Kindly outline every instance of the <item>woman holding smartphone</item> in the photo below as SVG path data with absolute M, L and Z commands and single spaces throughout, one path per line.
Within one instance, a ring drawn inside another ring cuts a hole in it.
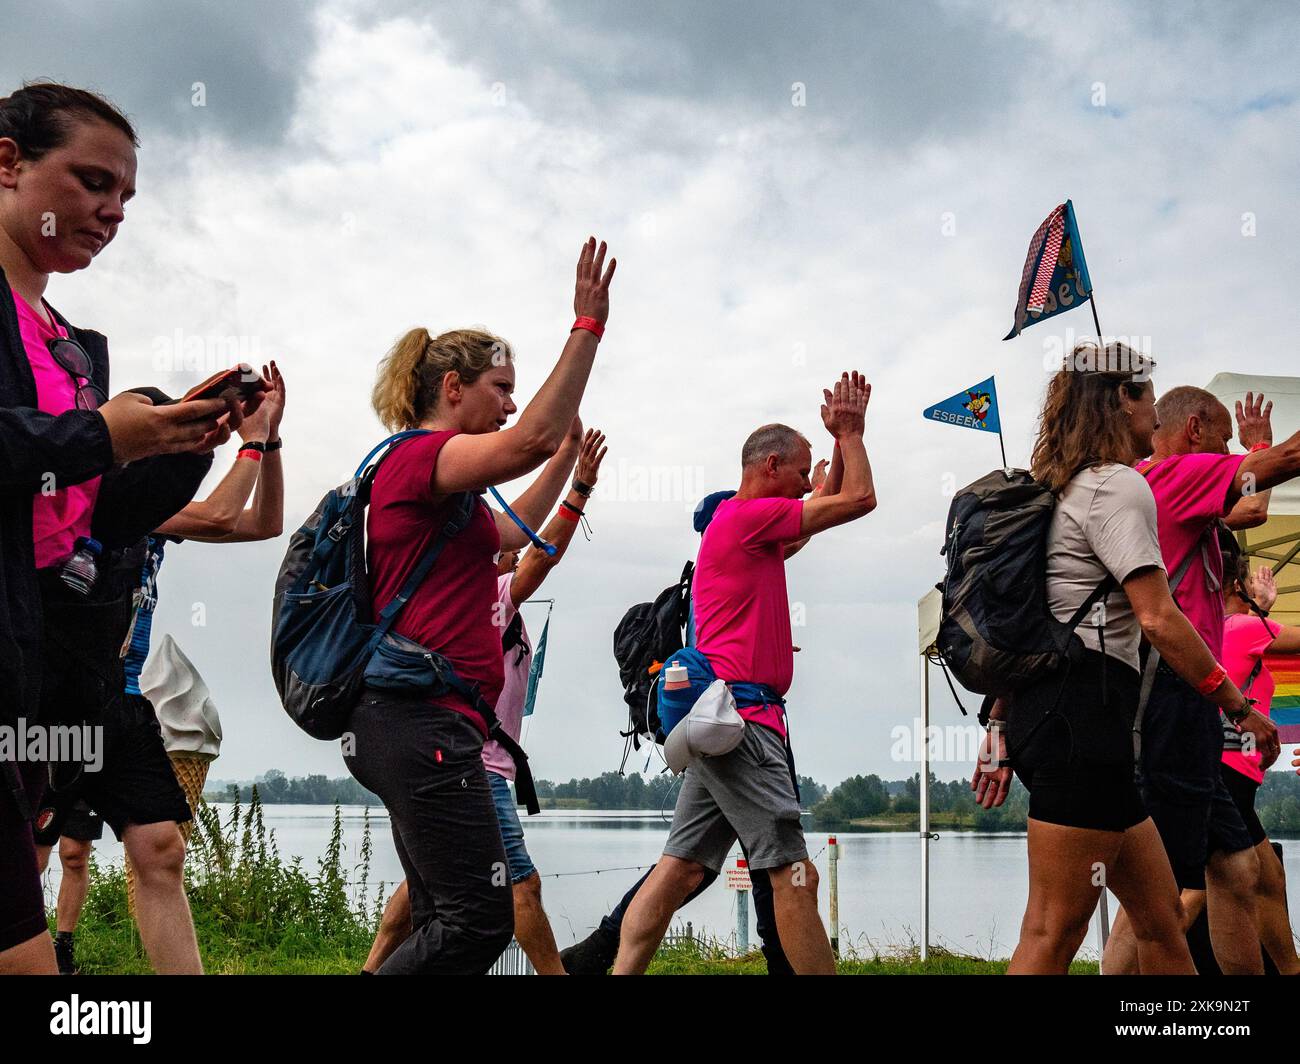
M 381 365 L 372 400 L 380 419 L 392 431 L 421 428 L 429 432 L 397 443 L 374 477 L 368 520 L 368 564 L 375 612 L 385 608 L 449 518 L 449 497 L 515 479 L 547 463 L 571 434 L 607 317 L 614 259 L 605 268 L 606 244 L 588 239 L 577 263 L 573 326 L 555 369 L 511 428 L 506 422 L 515 411 L 513 353 L 505 340 L 471 328 L 432 336 L 422 328 L 403 335 Z M 488 725 L 471 703 L 453 692 L 431 699 L 367 687 L 351 717 L 343 747 L 353 777 L 384 800 L 410 891 L 412 933 L 379 969 L 379 974 L 486 973 L 509 942 L 514 927 L 511 880 L 489 782 L 481 758 Z M 448 541 L 431 573 L 409 600 L 395 626 L 397 634 L 447 658 L 460 677 L 476 687 L 488 706 L 495 706 L 504 680 L 501 632 L 494 616 L 497 596 L 496 557 L 528 543 L 518 526 L 477 499 L 468 526 Z M 567 466 L 553 462 L 513 506 L 525 524 L 539 528 L 567 483 Z

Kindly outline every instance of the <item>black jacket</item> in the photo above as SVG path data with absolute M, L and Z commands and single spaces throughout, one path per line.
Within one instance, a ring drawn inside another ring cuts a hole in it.
M 97 412 L 73 410 L 56 416 L 39 411 L 34 377 L 21 338 L 13 294 L 0 269 L 0 693 L 0 722 L 36 718 L 40 695 L 42 614 L 34 561 L 32 515 L 33 499 L 47 474 L 53 474 L 56 486 L 69 486 L 103 474 L 92 520 L 93 533 L 108 550 L 128 547 L 187 505 L 212 464 L 211 455 L 173 455 L 150 458 L 114 468 L 111 443 L 103 417 Z M 100 333 L 73 327 L 59 315 L 59 320 L 92 357 L 94 383 L 107 394 L 110 386 L 107 341 Z

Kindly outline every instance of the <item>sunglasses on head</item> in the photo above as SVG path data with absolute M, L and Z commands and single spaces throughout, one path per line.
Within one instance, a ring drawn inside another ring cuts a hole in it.
M 92 382 L 93 366 L 90 356 L 76 340 L 60 337 L 47 340 L 47 347 L 57 364 L 72 376 L 76 389 L 75 402 L 77 409 L 90 411 L 107 401 L 107 394 Z

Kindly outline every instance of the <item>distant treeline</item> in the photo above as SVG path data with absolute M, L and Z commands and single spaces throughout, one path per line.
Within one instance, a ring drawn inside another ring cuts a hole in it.
M 919 816 L 920 790 L 918 774 L 905 781 L 883 781 L 876 775 L 856 776 L 842 782 L 810 810 L 817 827 L 830 829 L 861 820 L 875 820 L 883 824 L 914 820 Z M 929 790 L 932 821 L 942 825 L 988 831 L 1023 831 L 1027 826 L 1029 792 L 1014 778 L 1007 799 L 1000 808 L 986 810 L 975 803 L 968 779 L 941 782 L 931 773 Z M 1272 834 L 1300 834 L 1300 778 L 1293 773 L 1269 772 L 1257 795 L 1256 808 L 1265 829 Z
M 919 774 L 908 779 L 885 781 L 875 774 L 848 778 L 829 791 L 810 777 L 799 776 L 802 807 L 810 813 L 815 827 L 829 830 L 863 820 L 875 821 L 883 826 L 914 821 L 919 815 Z M 563 783 L 537 779 L 537 792 L 544 806 L 601 809 L 671 809 L 679 780 L 665 771 L 645 778 L 638 773 L 606 772 L 595 778 L 572 779 Z M 275 768 L 252 783 L 229 783 L 208 790 L 208 800 L 249 802 L 254 785 L 263 804 L 383 805 L 378 798 L 350 777 L 330 779 L 321 774 L 290 778 Z M 1024 831 L 1027 822 L 1028 792 L 1014 779 L 1006 802 L 997 809 L 985 810 L 976 804 L 967 779 L 940 781 L 931 773 L 930 808 L 935 825 L 989 831 Z M 1293 773 L 1269 772 L 1258 795 L 1256 807 L 1266 829 L 1277 834 L 1300 834 L 1300 778 Z

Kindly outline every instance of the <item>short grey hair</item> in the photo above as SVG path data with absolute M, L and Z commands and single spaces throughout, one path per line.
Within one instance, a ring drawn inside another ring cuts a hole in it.
M 742 448 L 742 469 L 747 469 L 764 462 L 769 455 L 775 454 L 784 461 L 793 460 L 800 442 L 812 448 L 808 440 L 795 429 L 780 423 L 773 423 L 762 426 L 751 433 Z
M 1159 398 L 1155 404 L 1162 431 L 1181 433 L 1189 418 L 1194 415 L 1207 423 L 1225 414 L 1231 419 L 1226 407 L 1218 398 L 1208 391 L 1194 386 L 1180 386 L 1172 389 Z

